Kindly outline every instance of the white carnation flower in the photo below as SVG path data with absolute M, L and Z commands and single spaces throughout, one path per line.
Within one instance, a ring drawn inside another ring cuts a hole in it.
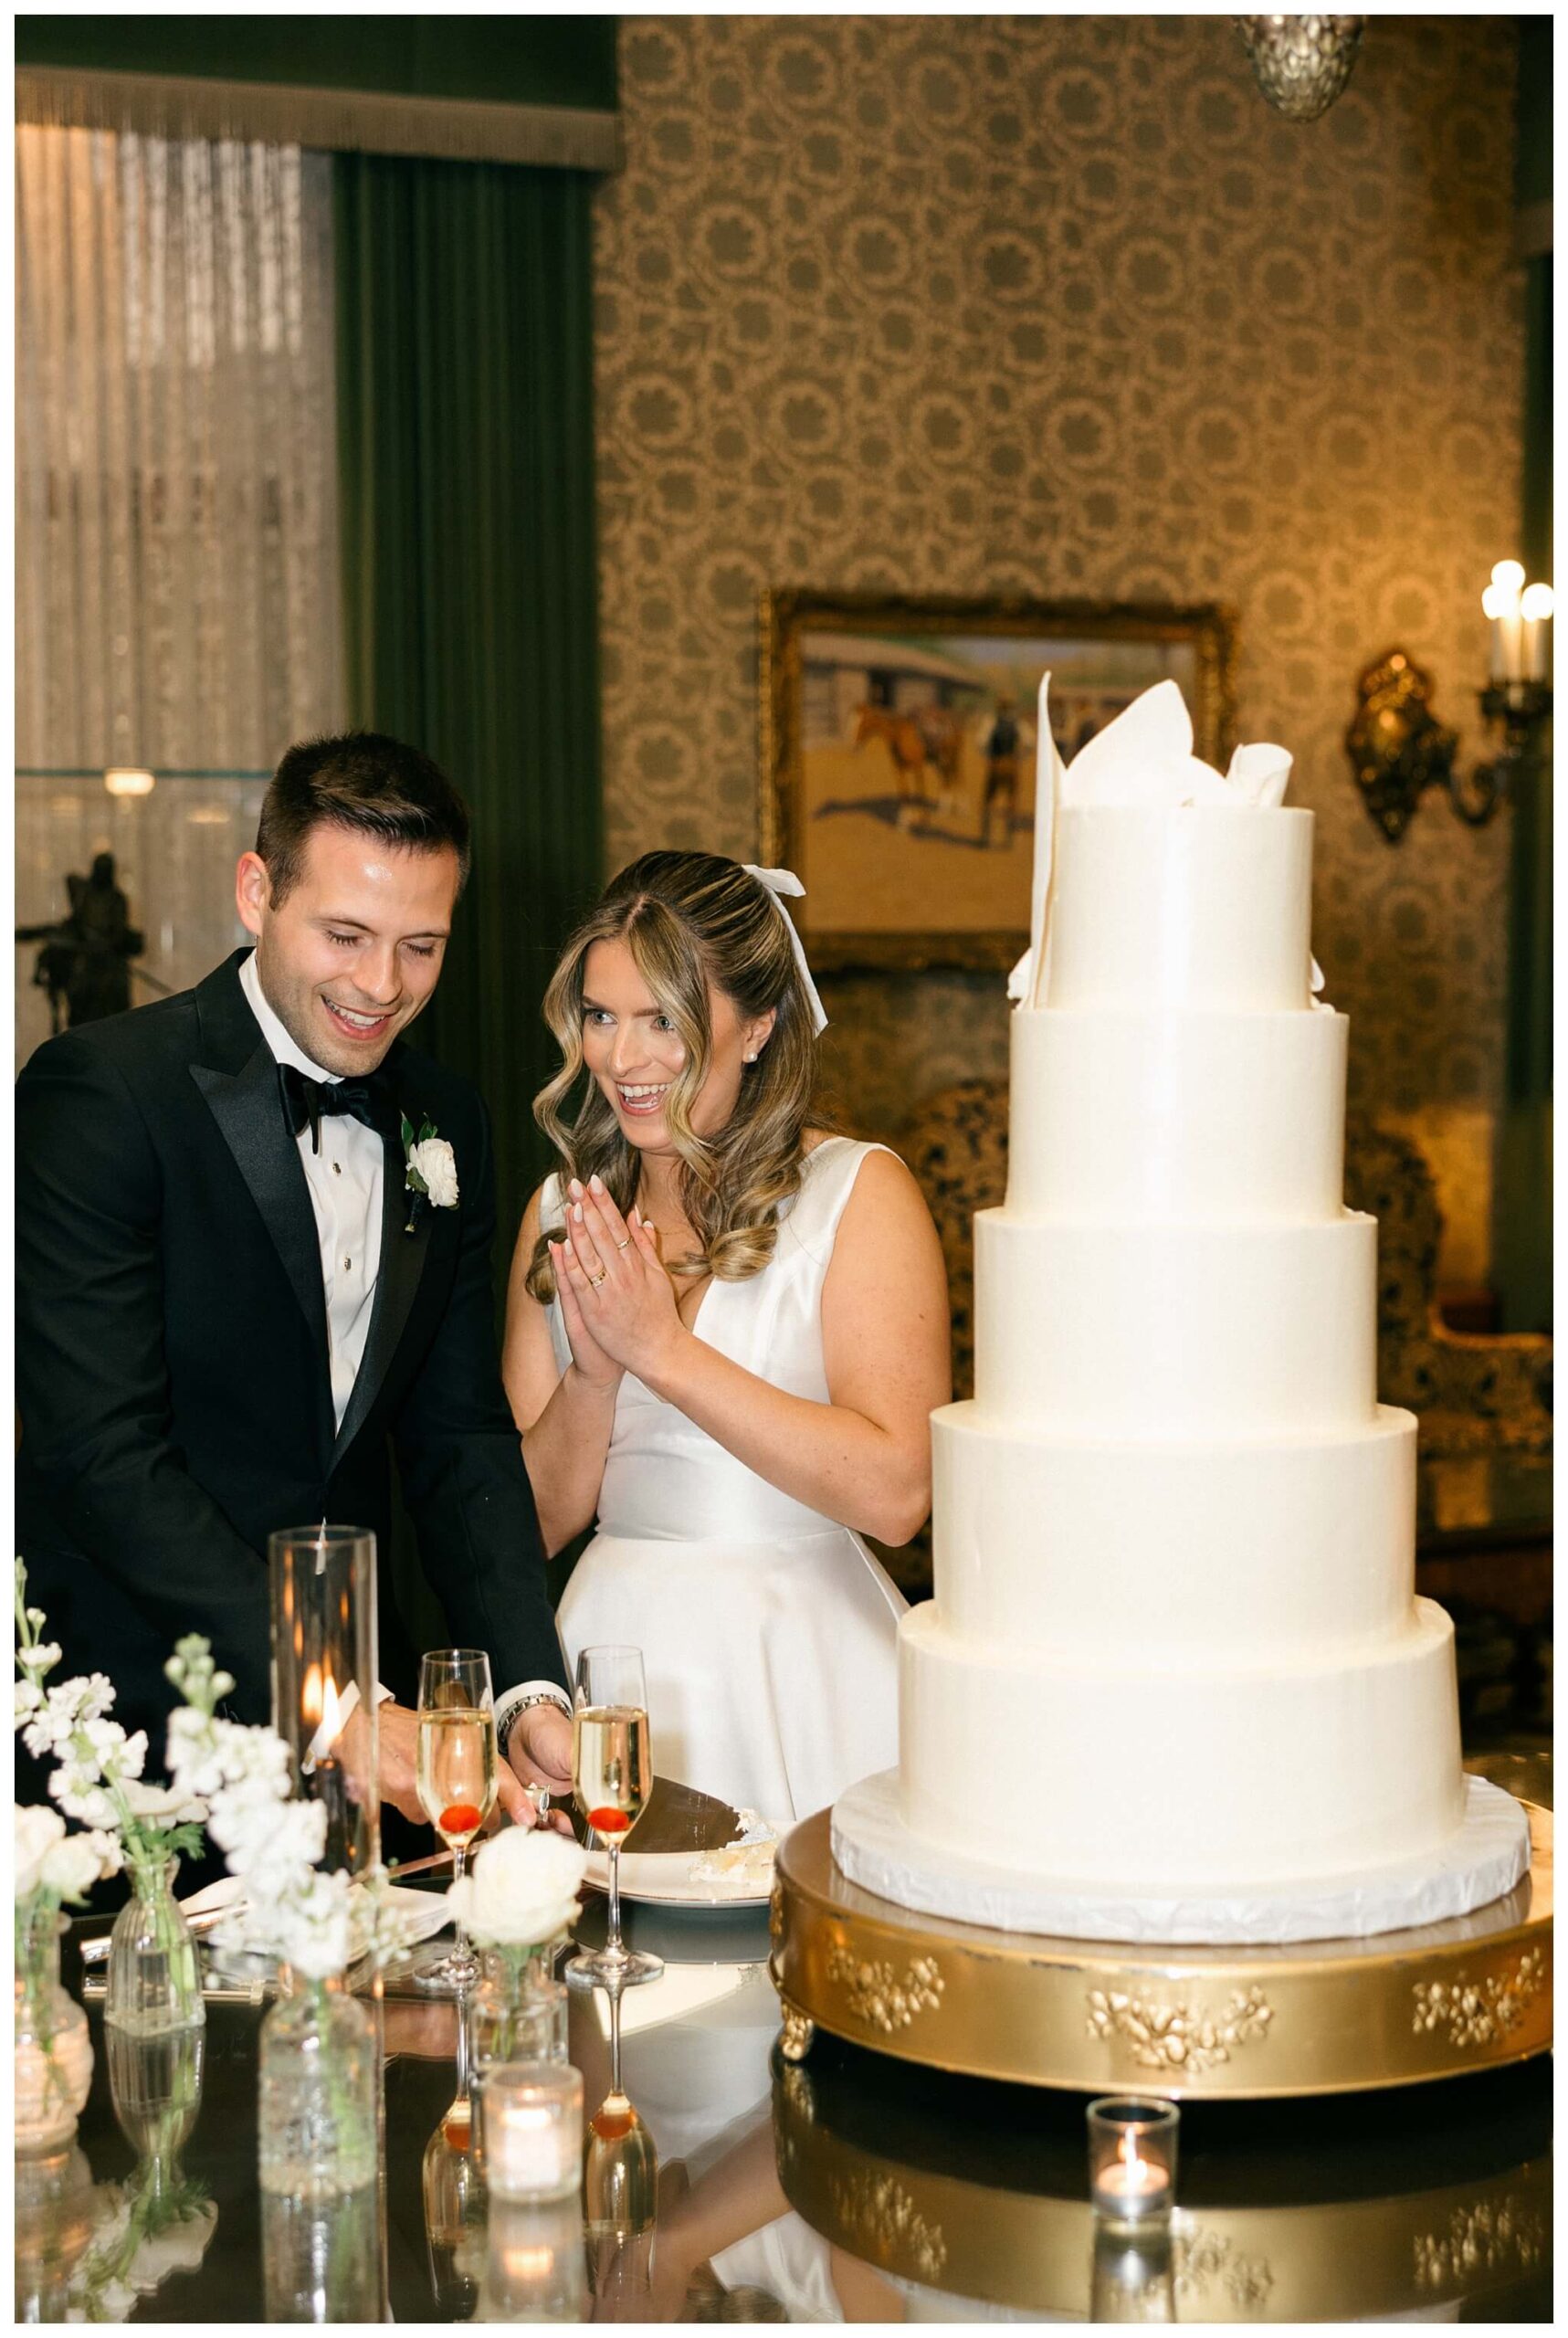
M 511 1827 L 503 1830 L 480 1848 L 469 1874 L 448 1888 L 446 1903 L 473 1938 L 489 1944 L 540 1945 L 562 1933 L 580 1911 L 577 1896 L 586 1869 L 587 1855 L 581 1847 L 556 1832 Z
M 458 1203 L 459 1192 L 453 1149 L 448 1141 L 437 1137 L 432 1137 L 412 1145 L 407 1152 L 407 1166 L 423 1181 L 423 1188 L 434 1207 L 453 1207 Z

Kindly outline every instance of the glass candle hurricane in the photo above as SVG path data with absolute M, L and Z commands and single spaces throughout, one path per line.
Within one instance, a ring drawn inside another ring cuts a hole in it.
M 483 2172 L 490 2195 L 510 2201 L 541 2201 L 562 2197 L 577 2191 L 582 2171 L 584 2090 L 581 2073 L 570 2065 L 531 2061 L 492 2064 L 479 2076 L 479 2091 Z
M 1090 2196 L 1096 2215 L 1115 2225 L 1132 2226 L 1168 2217 L 1174 2201 L 1179 2112 L 1175 2104 L 1156 2099 L 1107 2096 L 1089 2103 L 1087 2112 Z
M 273 1725 L 290 1747 L 295 1794 L 324 1802 L 330 1819 L 321 1867 L 356 1876 L 368 1873 L 379 1861 L 376 1696 L 378 1658 L 375 1536 L 359 1528 L 326 1524 L 279 1531 L 269 1537 L 272 1646 Z

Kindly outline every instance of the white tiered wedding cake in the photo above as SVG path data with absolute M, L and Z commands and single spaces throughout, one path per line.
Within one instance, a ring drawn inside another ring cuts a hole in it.
M 902 1622 L 900 1773 L 854 1790 L 836 1812 L 835 1851 L 851 1877 L 911 1903 L 1042 1930 L 1143 1931 L 1168 1907 L 1190 1938 L 1279 1929 L 1279 1895 L 1297 1911 L 1282 1929 L 1373 1929 L 1472 1906 L 1511 1886 L 1528 1857 L 1521 1813 L 1498 1796 L 1484 1857 L 1457 1860 L 1471 1798 L 1461 1768 L 1451 1622 L 1414 1591 L 1415 1419 L 1375 1398 L 1376 1224 L 1342 1201 L 1347 1021 L 1314 998 L 1310 939 L 1312 814 L 1280 806 L 1290 759 L 1278 748 L 1243 748 L 1226 779 L 1192 758 L 1190 720 L 1173 682 L 1142 698 L 1063 771 L 1050 744 L 1043 686 L 1033 949 L 1016 974 L 1007 1202 L 975 1219 L 975 1397 L 934 1416 L 936 1597 Z

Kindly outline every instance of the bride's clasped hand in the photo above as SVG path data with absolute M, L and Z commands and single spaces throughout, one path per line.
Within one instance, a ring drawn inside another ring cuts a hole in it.
M 673 1284 L 662 1261 L 654 1230 L 636 1206 L 625 1219 L 597 1174 L 586 1183 L 570 1180 L 564 1239 L 549 1245 L 574 1364 L 590 1377 L 608 1381 L 630 1371 L 655 1393 L 664 1393 L 684 1341 L 691 1336 L 680 1316 Z

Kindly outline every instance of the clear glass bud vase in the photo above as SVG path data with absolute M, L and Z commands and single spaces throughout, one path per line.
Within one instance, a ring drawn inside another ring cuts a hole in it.
M 90 2085 L 93 2059 L 86 2015 L 63 1988 L 59 1979 L 59 1942 L 68 1926 L 54 1906 L 23 1902 L 16 1905 L 15 1930 L 15 2022 L 14 2107 L 15 2149 L 21 2154 L 52 2150 L 71 2141 Z
M 261 2029 L 259 2065 L 259 2174 L 262 2191 L 310 2201 L 350 2193 L 374 2181 L 376 2166 L 377 2058 L 374 2028 L 365 2008 L 344 1991 L 340 1981 L 307 1980 L 272 2007 Z
M 132 1894 L 117 1917 L 110 1940 L 104 2015 L 106 2025 L 144 2038 L 201 2027 L 206 2020 L 196 1943 L 173 1890 L 179 1865 L 177 1859 L 136 1862 L 128 1869 Z
M 565 2063 L 567 2059 L 567 1991 L 552 1974 L 559 1942 L 530 1948 L 491 1947 L 483 1952 L 480 1978 L 470 1994 L 468 2007 L 471 2070 L 474 2077 L 490 2063 L 533 2059 Z

